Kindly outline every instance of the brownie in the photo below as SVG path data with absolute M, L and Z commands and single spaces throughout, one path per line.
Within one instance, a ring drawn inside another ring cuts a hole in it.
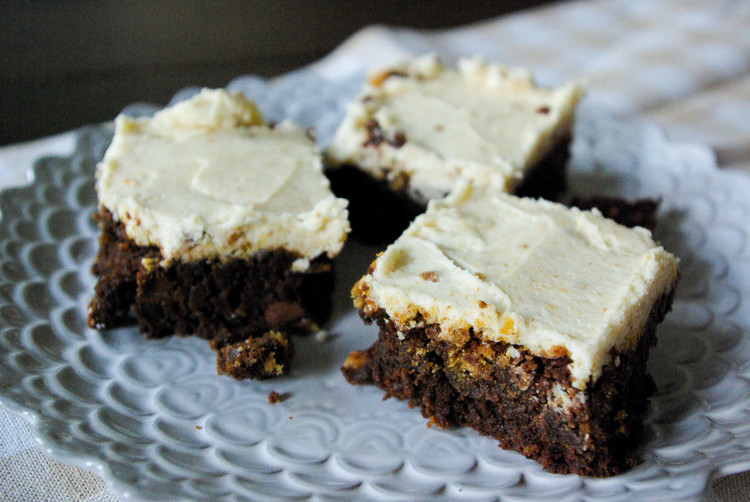
M 548 471 L 602 477 L 620 474 L 637 463 L 643 428 L 643 417 L 655 387 L 646 367 L 650 347 L 656 342 L 656 327 L 670 309 L 679 275 L 677 260 L 652 240 L 651 233 L 642 228 L 629 229 L 596 213 L 466 185 L 441 201 L 434 201 L 384 253 L 380 254 L 351 292 L 363 321 L 379 325 L 379 338 L 370 348 L 351 353 L 341 369 L 351 384 L 375 384 L 389 396 L 403 399 L 440 427 L 468 426 L 499 441 L 499 445 L 539 461 Z
M 206 89 L 192 98 L 161 111 L 151 118 L 136 119 L 118 116 L 114 138 L 97 170 L 98 220 L 101 231 L 98 254 L 92 270 L 98 279 L 89 308 L 89 326 L 103 330 L 135 322 L 147 336 L 194 335 L 210 340 L 218 353 L 218 371 L 236 378 L 267 378 L 287 371 L 293 350 L 286 333 L 305 333 L 314 331 L 329 318 L 334 281 L 333 258 L 341 250 L 349 229 L 345 200 L 334 197 L 323 171 L 321 153 L 303 129 L 288 121 L 266 126 L 255 105 L 240 94 Z
M 456 70 L 446 67 L 434 55 L 427 55 L 374 71 L 357 99 L 350 103 L 347 114 L 326 151 L 327 172 L 334 192 L 350 201 L 353 236 L 367 242 L 386 243 L 395 239 L 414 217 L 424 211 L 429 200 L 446 196 L 462 179 L 521 195 L 556 199 L 565 188 L 565 166 L 572 134 L 575 107 L 584 92 L 579 84 L 573 82 L 558 88 L 538 87 L 528 71 L 484 62 L 477 58 L 459 60 Z

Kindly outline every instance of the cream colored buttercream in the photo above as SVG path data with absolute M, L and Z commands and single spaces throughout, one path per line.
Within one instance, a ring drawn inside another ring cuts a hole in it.
M 232 94 L 222 90 L 204 90 L 193 98 L 158 112 L 153 118 L 117 117 L 115 137 L 97 169 L 97 189 L 100 203 L 125 225 L 128 236 L 140 245 L 154 245 L 161 248 L 164 266 L 175 260 L 193 260 L 207 258 L 247 257 L 262 249 L 285 248 L 310 259 L 324 253 L 333 256 L 341 250 L 349 229 L 345 200 L 334 197 L 323 173 L 320 152 L 302 129 L 287 120 L 272 128 L 265 125 L 255 105 L 238 93 Z M 308 261 L 301 260 L 294 266 L 300 270 Z
M 395 243 L 376 259 L 374 269 L 355 286 L 355 295 L 364 295 L 357 301 L 367 310 L 382 308 L 395 321 L 406 327 L 414 327 L 415 322 L 440 324 L 442 336 L 449 338 L 457 331 L 471 328 L 487 340 L 510 343 L 542 356 L 569 354 L 573 385 L 581 389 L 600 375 L 603 366 L 609 362 L 609 349 L 626 350 L 633 347 L 642 332 L 654 303 L 674 286 L 678 276 L 677 260 L 654 242 L 649 232 L 642 228 L 629 229 L 601 216 L 597 211 L 582 211 L 546 201 L 521 198 L 491 190 L 476 190 L 466 184 L 444 199 L 430 202 L 426 213 L 419 216 Z
M 377 178 L 407 176 L 414 197 L 421 199 L 439 198 L 449 192 L 460 178 L 498 186 L 505 191 L 512 191 L 528 169 L 536 164 L 560 139 L 571 135 L 575 106 L 584 92 L 580 83 L 571 83 L 555 89 L 536 86 L 528 70 L 483 63 L 479 58 L 459 60 L 457 71 L 444 67 L 435 56 L 429 55 L 373 73 L 359 98 L 349 105 L 347 114 L 327 151 L 333 164 L 355 164 Z M 368 141 L 374 120 L 382 130 L 383 142 Z

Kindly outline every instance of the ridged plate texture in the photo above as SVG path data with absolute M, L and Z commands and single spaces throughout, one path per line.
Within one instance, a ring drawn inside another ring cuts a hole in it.
M 648 419 L 650 438 L 644 448 L 644 464 L 623 475 L 603 480 L 548 474 L 537 463 L 498 448 L 496 442 L 465 429 L 447 431 L 428 427 L 419 412 L 394 399 L 383 402 L 377 388 L 348 386 L 338 369 L 350 350 L 368 347 L 376 333 L 361 323 L 350 303 L 349 288 L 372 260 L 375 250 L 350 243 L 337 261 L 336 311 L 325 338 L 296 338 L 297 353 L 291 374 L 278 380 L 238 382 L 215 374 L 215 356 L 204 341 L 190 337 L 147 341 L 133 328 L 99 332 L 86 328 L 86 307 L 95 283 L 90 270 L 96 248 L 94 169 L 111 139 L 111 128 L 104 125 L 81 129 L 75 154 L 68 158 L 42 158 L 36 163 L 32 185 L 3 192 L 0 201 L 0 400 L 5 407 L 29 415 L 44 446 L 54 458 L 98 472 L 122 499 L 175 500 L 517 500 L 670 500 L 698 496 L 712 473 L 750 468 L 750 207 L 750 181 L 743 175 L 718 171 L 711 151 L 696 145 L 671 143 L 654 125 L 618 119 L 600 107 L 585 103 L 580 113 L 569 179 L 573 193 L 661 198 L 656 237 L 681 259 L 682 278 L 674 308 L 660 327 L 649 365 L 658 385 Z M 272 83 L 246 76 L 227 86 L 247 92 L 271 119 L 292 118 L 305 126 L 315 126 L 321 145 L 326 144 L 360 81 L 328 82 L 302 71 Z M 129 107 L 131 115 L 154 112 L 147 105 Z M 267 404 L 271 390 L 285 397 L 279 404 Z M 174 98 L 181 99 L 196 91 L 189 88 Z

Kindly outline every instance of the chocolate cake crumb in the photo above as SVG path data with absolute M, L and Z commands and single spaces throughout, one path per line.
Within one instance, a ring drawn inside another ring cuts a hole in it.
M 243 341 L 226 345 L 217 349 L 217 370 L 219 374 L 227 375 L 239 380 L 248 378 L 259 379 L 264 379 L 283 375 L 288 371 L 294 351 L 292 343 L 284 333 L 272 330 L 258 337 L 250 337 Z
M 268 396 L 269 404 L 274 404 L 284 402 L 292 396 L 292 393 L 290 392 L 279 393 L 275 391 L 271 391 Z

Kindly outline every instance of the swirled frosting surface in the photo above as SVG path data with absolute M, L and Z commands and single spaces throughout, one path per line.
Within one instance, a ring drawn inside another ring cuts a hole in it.
M 436 198 L 449 192 L 460 178 L 497 185 L 508 192 L 515 187 L 528 169 L 536 164 L 560 139 L 571 135 L 575 106 L 584 92 L 581 84 L 574 82 L 558 88 L 537 87 L 529 71 L 486 63 L 477 58 L 460 60 L 455 70 L 442 65 L 434 55 L 427 55 L 373 73 L 358 99 L 350 104 L 346 116 L 328 149 L 328 154 L 334 163 L 354 164 L 380 178 L 402 174 L 408 177 L 410 189 L 417 197 Z
M 111 211 L 125 226 L 128 236 L 140 245 L 153 245 L 161 247 L 164 265 L 176 260 L 249 256 L 262 249 L 285 247 L 305 257 L 313 257 L 325 253 L 332 256 L 341 250 L 349 229 L 345 200 L 334 197 L 323 173 L 320 151 L 300 127 L 287 121 L 273 127 L 267 126 L 254 104 L 239 94 L 231 94 L 223 90 L 205 90 L 191 99 L 160 111 L 152 118 L 117 117 L 114 139 L 97 169 L 97 189 L 101 205 Z

